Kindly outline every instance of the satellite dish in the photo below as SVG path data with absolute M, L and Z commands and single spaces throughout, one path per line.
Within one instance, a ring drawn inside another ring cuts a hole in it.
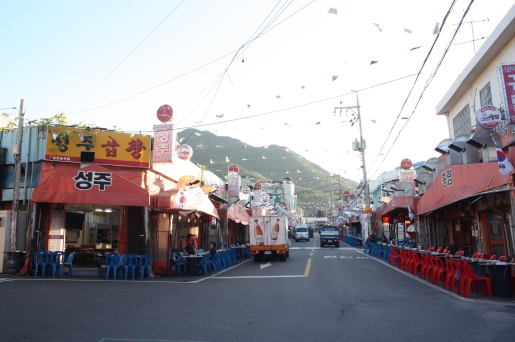
M 441 141 L 435 149 L 435 150 L 443 155 L 445 155 L 449 153 L 449 145 L 452 143 L 453 139 L 448 138 Z

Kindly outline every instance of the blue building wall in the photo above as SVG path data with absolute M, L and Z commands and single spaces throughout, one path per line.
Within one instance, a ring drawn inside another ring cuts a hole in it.
M 23 163 L 27 161 L 27 157 L 29 162 L 36 161 L 40 161 L 44 159 L 46 148 L 46 137 L 47 127 L 30 127 L 26 126 L 23 131 L 22 150 L 21 159 Z M 0 147 L 7 148 L 5 164 L 14 164 L 15 160 L 12 150 L 12 146 L 17 144 L 18 129 L 0 132 Z
M 20 200 L 26 200 L 31 198 L 33 188 L 39 184 L 40 174 L 43 160 L 45 155 L 46 147 L 46 137 L 47 127 L 28 127 L 24 127 L 22 144 L 21 157 L 22 164 L 20 182 Z M 0 175 L 1 197 L 1 202 L 12 201 L 13 197 L 14 177 L 14 167 L 15 159 L 12 148 L 17 143 L 18 129 L 0 132 L 0 147 L 6 149 L 5 154 L 5 163 L 0 166 Z

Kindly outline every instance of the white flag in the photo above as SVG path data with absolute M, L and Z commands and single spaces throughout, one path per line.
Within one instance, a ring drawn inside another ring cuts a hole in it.
M 502 150 L 497 144 L 495 140 L 491 134 L 494 143 L 496 147 L 496 151 L 498 162 L 499 169 L 500 173 L 504 176 L 508 175 L 510 172 L 514 170 L 513 166 L 510 162 L 507 157 Z
M 408 208 L 410 220 L 413 221 L 414 219 L 414 214 L 410 207 L 409 203 L 408 205 Z

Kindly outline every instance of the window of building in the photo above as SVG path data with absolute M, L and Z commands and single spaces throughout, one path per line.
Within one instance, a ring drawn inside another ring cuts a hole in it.
M 458 114 L 453 120 L 454 133 L 454 137 L 455 137 L 461 134 L 465 134 L 470 133 L 472 129 L 470 117 L 470 111 L 468 103 Z
M 489 82 L 480 92 L 480 100 L 481 106 L 488 105 L 493 105 L 492 100 L 491 87 Z

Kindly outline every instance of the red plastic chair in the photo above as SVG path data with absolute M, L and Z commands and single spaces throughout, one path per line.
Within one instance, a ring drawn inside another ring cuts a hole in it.
M 433 270 L 433 276 L 432 280 L 435 285 L 439 285 L 440 280 L 441 278 L 444 283 L 445 286 L 445 281 L 447 270 L 447 269 L 443 261 L 438 257 L 434 257 L 434 262 L 436 265 L 436 269 Z
M 496 255 L 492 255 L 489 260 L 496 260 L 497 258 L 497 256 Z
M 449 258 L 447 260 L 446 258 L 447 271 L 446 276 L 444 282 L 444 289 L 448 289 L 449 291 L 454 292 L 455 285 L 456 279 L 456 273 L 457 267 L 455 261 Z
M 389 263 L 393 266 L 394 266 L 396 261 L 399 261 L 400 264 L 400 262 L 399 260 L 401 256 L 398 253 L 395 247 L 391 246 L 390 247 L 391 253 Z
M 415 254 L 415 252 L 406 251 L 407 260 L 404 266 L 404 270 L 407 272 L 411 272 L 411 270 L 413 263 L 413 254 Z
M 434 256 L 430 255 L 426 255 L 426 260 L 427 264 L 424 276 L 424 279 L 430 282 L 432 282 L 433 273 L 435 269 L 435 265 L 433 262 L 433 260 Z
M 427 275 L 428 267 L 429 267 L 427 257 L 429 257 L 425 254 L 421 254 L 421 259 L 422 263 L 420 271 L 419 276 L 421 279 L 427 279 Z
M 506 256 L 502 256 L 500 257 L 499 257 L 498 261 L 502 262 L 506 262 L 507 260 Z
M 412 255 L 411 272 L 414 276 L 416 273 L 418 268 L 420 271 L 421 274 L 422 272 L 422 267 L 423 263 L 418 253 L 414 252 L 411 252 Z
M 479 276 L 474 273 L 472 268 L 467 262 L 463 262 L 458 259 L 457 263 L 462 265 L 462 269 L 463 269 L 467 276 L 463 284 L 464 288 L 463 287 L 464 293 L 464 297 L 467 298 L 469 297 L 469 292 L 473 282 L 476 282 L 476 288 L 479 293 L 479 285 L 483 283 L 482 290 L 483 296 L 489 296 L 492 300 L 491 278 L 484 276 Z
M 407 257 L 406 253 L 404 249 L 400 249 L 400 257 L 399 261 L 398 266 L 399 269 L 403 270 L 407 261 Z

